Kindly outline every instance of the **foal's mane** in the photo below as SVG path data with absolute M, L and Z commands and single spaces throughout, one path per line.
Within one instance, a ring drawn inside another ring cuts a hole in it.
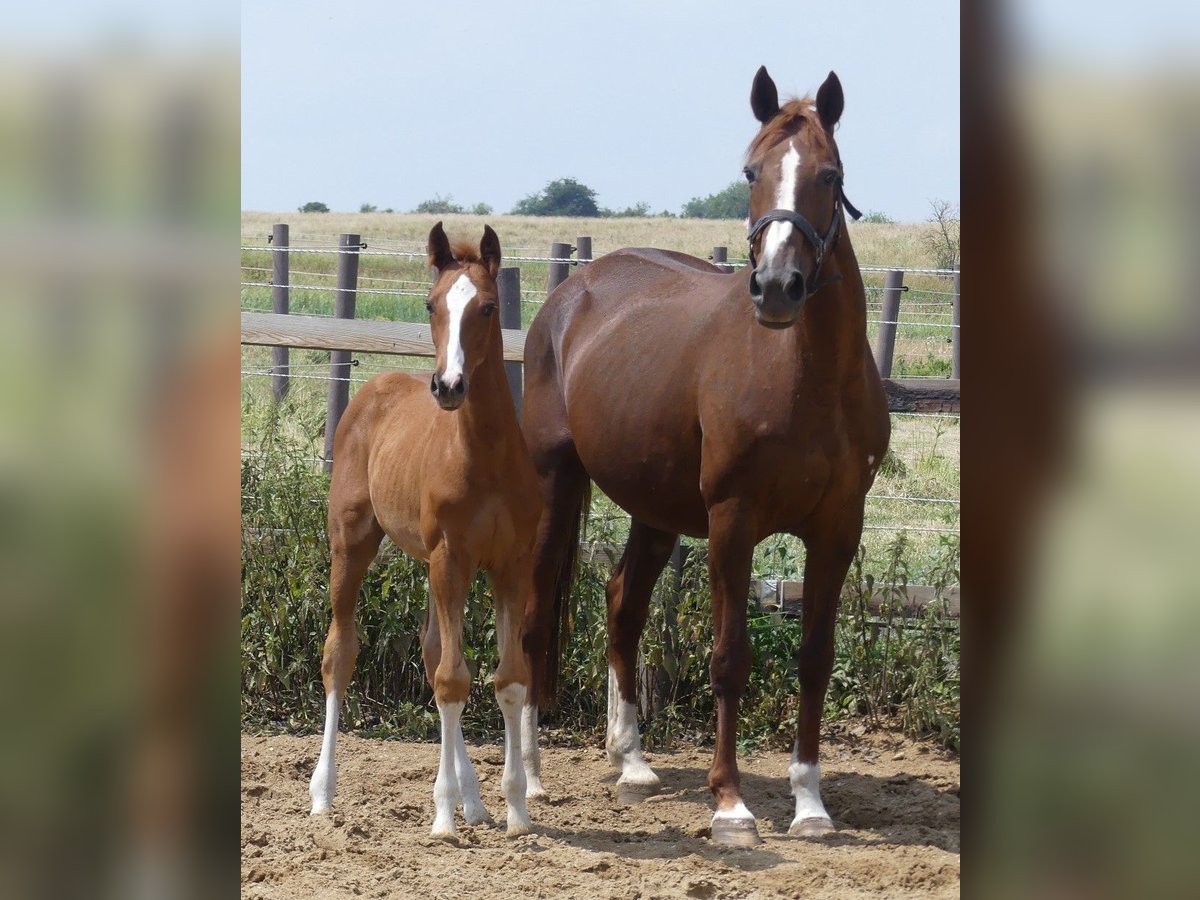
M 454 260 L 462 264 L 480 264 L 482 261 L 479 246 L 468 241 L 457 241 L 452 244 L 451 250 Z
M 830 136 L 821 122 L 815 108 L 815 101 L 809 96 L 791 99 L 784 103 L 779 113 L 764 125 L 752 141 L 746 153 L 747 160 L 754 158 L 760 153 L 782 141 L 795 135 L 808 123 L 813 139 L 822 148 L 828 147 Z

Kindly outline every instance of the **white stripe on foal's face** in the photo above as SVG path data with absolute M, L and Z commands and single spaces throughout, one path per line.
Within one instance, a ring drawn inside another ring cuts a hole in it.
M 442 381 L 447 384 L 453 383 L 454 377 L 464 375 L 465 359 L 461 337 L 461 330 L 464 311 L 469 303 L 477 294 L 476 288 L 466 273 L 462 273 L 446 294 L 446 300 L 449 319 L 445 369 L 442 374 Z
M 780 175 L 773 209 L 796 211 L 796 195 L 799 166 L 802 158 L 794 143 L 789 142 L 788 148 L 781 161 Z M 793 225 L 789 222 L 771 222 L 764 233 L 763 252 L 763 266 L 769 268 L 783 265 L 784 261 L 776 258 L 787 245 L 793 231 Z

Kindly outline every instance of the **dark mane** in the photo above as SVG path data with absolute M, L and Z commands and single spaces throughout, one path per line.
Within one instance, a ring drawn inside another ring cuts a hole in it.
M 749 146 L 746 157 L 748 161 L 772 146 L 799 133 L 806 123 L 810 124 L 813 139 L 824 145 L 829 142 L 829 136 L 819 119 L 815 107 L 815 101 L 809 96 L 793 98 L 784 103 L 778 114 L 762 127 Z
M 465 241 L 457 241 L 452 244 L 452 255 L 457 262 L 464 264 L 481 263 L 480 249 L 478 245 Z

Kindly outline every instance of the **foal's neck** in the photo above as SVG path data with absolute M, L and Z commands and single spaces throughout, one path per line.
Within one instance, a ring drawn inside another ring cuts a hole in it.
M 519 434 L 519 423 L 510 393 L 502 359 L 502 346 L 498 340 L 473 373 L 465 403 L 457 413 L 460 432 L 466 440 L 467 447 L 482 447 L 487 452 L 515 433 Z

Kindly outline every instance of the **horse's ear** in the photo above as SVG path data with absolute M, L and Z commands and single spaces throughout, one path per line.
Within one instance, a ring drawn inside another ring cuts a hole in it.
M 440 273 L 444 269 L 454 260 L 449 241 L 443 228 L 443 224 L 440 220 L 430 231 L 427 248 L 428 254 L 428 263 Z
M 835 72 L 831 71 L 825 81 L 818 90 L 816 101 L 816 106 L 819 117 L 826 130 L 832 133 L 834 127 L 841 117 L 844 107 L 844 96 L 842 87 L 839 79 Z
M 751 105 L 754 115 L 764 125 L 780 112 L 777 89 L 775 84 L 764 66 L 760 66 L 754 79 L 751 95 Z
M 499 239 L 496 233 L 490 226 L 485 224 L 483 237 L 480 244 L 480 258 L 492 278 L 496 277 L 501 265 L 501 249 Z

